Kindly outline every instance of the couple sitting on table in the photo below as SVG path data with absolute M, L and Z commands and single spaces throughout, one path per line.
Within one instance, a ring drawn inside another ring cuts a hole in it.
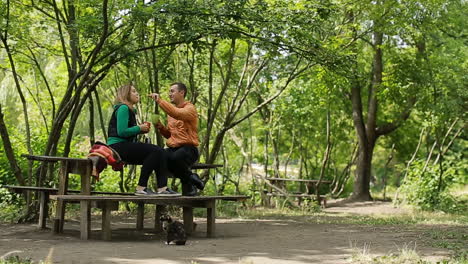
M 108 139 L 107 144 L 117 152 L 123 161 L 129 164 L 142 165 L 141 172 L 135 195 L 145 195 L 176 196 L 180 194 L 168 188 L 167 183 L 168 174 L 171 173 L 182 181 L 182 195 L 193 196 L 197 194 L 197 188 L 201 190 L 204 188 L 204 182 L 195 174 L 190 171 L 190 167 L 198 160 L 198 137 L 197 132 L 198 116 L 197 111 L 193 104 L 185 100 L 187 89 L 183 83 L 174 83 L 170 85 L 169 95 L 171 103 L 161 99 L 159 94 L 153 93 L 149 95 L 168 116 L 166 128 L 159 120 L 154 125 L 166 139 L 168 148 L 164 149 L 156 145 L 137 142 L 136 135 L 150 132 L 150 124 L 146 122 L 142 124 L 137 125 L 134 105 L 140 101 L 140 96 L 133 85 L 124 85 L 118 89 L 113 112 L 108 129 Z M 158 189 L 154 191 L 147 187 L 149 178 L 153 170 L 156 174 Z

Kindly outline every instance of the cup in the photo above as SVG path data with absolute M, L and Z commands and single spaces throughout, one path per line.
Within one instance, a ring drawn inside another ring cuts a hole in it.
M 152 114 L 151 118 L 151 122 L 154 124 L 157 124 L 159 121 L 159 115 L 157 114 Z

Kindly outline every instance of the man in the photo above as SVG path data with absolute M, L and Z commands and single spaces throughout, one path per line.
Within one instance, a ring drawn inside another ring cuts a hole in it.
M 198 160 L 199 156 L 197 147 L 199 143 L 198 138 L 198 114 L 194 105 L 190 102 L 185 100 L 187 89 L 184 83 L 178 82 L 171 84 L 169 92 L 170 103 L 162 99 L 159 94 L 153 93 L 149 95 L 160 107 L 167 115 L 167 128 L 159 121 L 155 125 L 159 131 L 167 140 L 166 144 L 168 147 L 166 150 L 167 155 L 168 167 L 175 176 L 181 179 L 183 191 L 183 195 L 192 196 L 197 195 L 197 188 L 203 191 L 204 184 L 197 174 L 193 174 L 189 168 Z

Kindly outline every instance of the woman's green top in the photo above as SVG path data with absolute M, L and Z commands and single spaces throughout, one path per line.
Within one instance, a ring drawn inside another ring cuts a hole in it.
M 109 124 L 107 145 L 111 145 L 116 143 L 125 142 L 131 142 L 135 141 L 136 137 L 141 131 L 140 127 L 136 125 L 136 120 L 134 112 L 130 110 L 126 104 L 120 104 L 114 106 L 114 110 Z

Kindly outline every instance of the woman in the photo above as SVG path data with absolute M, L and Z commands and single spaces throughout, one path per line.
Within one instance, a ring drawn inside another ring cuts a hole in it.
M 150 129 L 149 123 L 145 123 L 137 125 L 134 106 L 140 99 L 138 92 L 132 85 L 124 85 L 118 89 L 114 107 L 114 111 L 109 122 L 107 144 L 116 151 L 118 152 L 122 160 L 129 164 L 142 165 L 139 181 L 134 195 L 147 195 L 174 196 L 181 195 L 167 188 L 167 171 L 164 150 L 155 145 L 137 142 L 136 139 L 138 134 L 148 133 Z M 156 174 L 158 190 L 155 192 L 147 187 L 148 180 L 153 170 Z

